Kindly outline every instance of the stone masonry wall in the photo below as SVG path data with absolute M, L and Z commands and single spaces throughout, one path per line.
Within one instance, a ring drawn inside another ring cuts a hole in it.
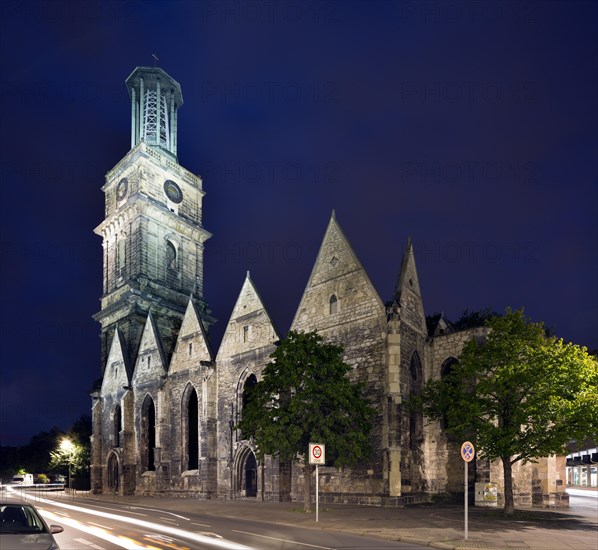
M 386 360 L 386 312 L 383 304 L 339 226 L 333 217 L 330 222 L 309 281 L 290 330 L 305 331 L 317 330 L 326 341 L 342 345 L 345 350 L 344 360 L 353 368 L 351 378 L 366 384 L 366 396 L 377 412 L 371 437 L 374 454 L 368 462 L 331 474 L 324 478 L 322 491 L 374 493 L 383 492 L 385 485 L 385 459 L 382 442 L 385 422 Z M 293 481 L 293 499 L 302 499 L 302 480 Z M 330 304 L 333 294 L 336 298 L 336 308 Z
M 248 275 L 243 285 L 227 326 L 217 357 L 217 381 L 218 403 L 217 417 L 218 495 L 222 498 L 237 498 L 243 495 L 244 488 L 243 483 L 246 462 L 252 450 L 252 445 L 235 426 L 241 419 L 244 387 L 250 377 L 254 376 L 256 380 L 260 379 L 264 368 L 270 360 L 270 355 L 275 350 L 274 342 L 278 341 L 278 336 L 266 311 L 259 295 Z M 261 495 L 265 490 L 273 499 L 278 500 L 276 487 L 272 487 L 272 480 L 278 483 L 279 472 L 273 472 L 271 468 L 278 468 L 278 461 L 268 460 L 265 465 L 271 470 L 260 473 L 262 483 L 257 485 Z

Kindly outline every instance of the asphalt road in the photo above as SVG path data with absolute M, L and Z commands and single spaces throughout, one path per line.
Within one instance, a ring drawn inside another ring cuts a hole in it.
M 568 488 L 567 491 L 569 493 L 570 501 L 570 510 L 580 515 L 596 519 L 598 518 L 598 491 L 580 490 L 581 489 Z
M 294 550 L 387 549 L 420 550 L 424 546 L 365 538 L 357 535 L 287 526 L 239 518 L 233 519 L 198 513 L 177 514 L 154 508 L 127 505 L 116 502 L 99 502 L 83 498 L 71 498 L 66 495 L 33 496 L 29 498 L 42 514 L 48 524 L 57 524 L 64 527 L 64 532 L 55 536 L 62 550 L 107 550 L 143 548 L 181 550 L 185 549 L 272 550 Z

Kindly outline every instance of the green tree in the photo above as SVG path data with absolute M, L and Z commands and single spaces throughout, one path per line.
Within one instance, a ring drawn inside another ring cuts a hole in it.
M 543 325 L 534 323 L 524 316 L 523 310 L 513 311 L 507 309 L 505 316 L 488 318 L 487 325 L 491 330 L 485 343 L 468 342 L 451 372 L 441 380 L 431 380 L 425 385 L 420 404 L 429 418 L 446 420 L 448 432 L 459 439 L 472 439 L 481 458 L 502 461 L 504 475 L 505 513 L 514 514 L 512 467 L 517 461 L 528 462 L 538 458 L 565 452 L 567 442 L 572 439 L 595 439 L 598 432 L 598 362 L 584 348 L 547 335 Z
M 327 459 L 337 467 L 355 464 L 369 455 L 371 451 L 369 435 L 375 412 L 363 396 L 363 385 L 349 381 L 348 373 L 352 370 L 342 359 L 343 347 L 323 342 L 322 336 L 315 332 L 305 333 L 291 331 L 271 356 L 272 360 L 264 369 L 262 379 L 250 391 L 239 427 L 244 435 L 253 437 L 256 445 L 256 454 L 260 460 L 265 455 L 277 456 L 281 461 L 303 461 L 305 474 L 304 507 L 307 512 L 311 509 L 311 479 L 312 467 L 309 463 L 308 448 L 310 442 L 325 443 Z
M 69 437 L 75 440 L 82 445 L 90 447 L 90 438 L 92 434 L 92 426 L 91 417 L 86 414 L 82 414 L 73 424 L 69 432 Z
M 69 487 L 72 487 L 72 478 L 88 471 L 89 467 L 89 449 L 83 445 L 66 437 L 60 441 L 55 449 L 50 452 L 50 459 L 49 468 L 55 470 L 59 470 L 69 475 Z
M 54 450 L 50 452 L 50 459 L 49 468 L 65 474 L 69 472 L 69 464 L 70 468 L 71 479 L 68 481 L 79 488 L 83 488 L 88 485 L 90 453 L 91 419 L 89 415 L 82 415 L 78 420 L 74 422 L 67 435 L 63 435 L 55 440 L 54 446 Z M 73 478 L 76 478 L 77 483 L 73 483 Z
M 458 320 L 453 325 L 456 330 L 461 330 L 483 326 L 491 319 L 500 315 L 494 311 L 489 307 L 476 311 L 472 311 L 465 309 Z
M 32 437 L 27 445 L 20 447 L 18 452 L 20 464 L 25 468 L 28 473 L 40 473 L 46 471 L 48 467 L 49 455 L 50 451 L 54 448 L 58 439 L 63 436 L 63 432 L 57 427 L 53 427 L 48 431 L 42 431 Z

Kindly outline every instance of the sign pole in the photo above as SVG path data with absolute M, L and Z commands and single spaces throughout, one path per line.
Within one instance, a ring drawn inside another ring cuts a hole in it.
M 461 455 L 464 462 L 464 539 L 468 540 L 468 465 L 473 459 L 475 455 L 475 449 L 472 443 L 466 440 L 461 447 Z
M 468 541 L 468 462 L 464 462 L 464 511 L 465 515 L 464 519 L 465 523 L 465 532 L 464 539 Z
M 317 463 L 316 465 L 316 522 L 320 521 L 319 520 L 319 474 L 318 469 L 319 467 Z
M 325 447 L 323 444 L 309 443 L 309 464 L 312 465 L 312 464 L 316 466 L 315 472 L 316 476 L 316 496 L 315 500 L 316 510 L 316 522 L 320 521 L 319 520 L 319 470 L 318 468 L 319 464 L 325 464 Z

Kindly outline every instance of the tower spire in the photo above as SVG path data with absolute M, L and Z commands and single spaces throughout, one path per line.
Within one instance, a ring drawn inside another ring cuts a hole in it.
M 125 81 L 131 98 L 131 148 L 135 147 L 139 142 L 143 141 L 148 145 L 157 147 L 177 157 L 177 110 L 183 103 L 180 85 L 162 69 L 156 66 L 159 58 L 153 53 L 154 67 L 137 67 Z

